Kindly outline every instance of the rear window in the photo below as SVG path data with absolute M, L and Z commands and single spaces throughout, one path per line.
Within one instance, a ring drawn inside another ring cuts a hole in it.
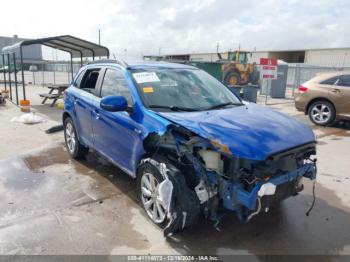
M 329 85 L 333 85 L 339 80 L 339 76 L 335 76 L 337 77 L 333 77 L 328 79 L 321 82 L 321 84 Z

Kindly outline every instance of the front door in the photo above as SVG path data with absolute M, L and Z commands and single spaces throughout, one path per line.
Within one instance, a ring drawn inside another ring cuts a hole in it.
M 142 127 L 132 119 L 132 114 L 125 112 L 109 112 L 100 108 L 100 101 L 95 100 L 92 123 L 93 125 L 94 144 L 95 148 L 106 156 L 125 171 L 132 175 L 135 175 L 135 163 L 143 152 L 143 144 L 140 136 Z M 106 68 L 102 82 L 100 93 L 101 98 L 111 95 L 116 95 L 123 96 L 127 99 L 129 107 L 133 104 L 130 90 L 125 79 L 123 72 L 113 68 Z

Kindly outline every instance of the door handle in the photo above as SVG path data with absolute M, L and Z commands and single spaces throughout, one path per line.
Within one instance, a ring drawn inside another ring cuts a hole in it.
M 93 112 L 95 116 L 95 119 L 98 120 L 100 119 L 100 115 L 98 111 L 96 110 L 93 111 Z
M 142 132 L 140 129 L 136 128 L 135 127 L 134 132 L 138 133 L 136 134 L 141 134 Z
M 340 90 L 338 89 L 332 89 L 331 92 L 336 93 L 340 93 Z

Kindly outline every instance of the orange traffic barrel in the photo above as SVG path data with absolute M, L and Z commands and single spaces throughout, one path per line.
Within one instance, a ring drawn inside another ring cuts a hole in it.
M 20 107 L 22 112 L 30 112 L 30 102 L 31 101 L 27 100 L 23 99 L 25 100 L 20 100 Z

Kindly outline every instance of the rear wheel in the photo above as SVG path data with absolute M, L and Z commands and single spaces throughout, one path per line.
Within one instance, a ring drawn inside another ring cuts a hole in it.
M 315 102 L 310 105 L 308 113 L 310 119 L 314 124 L 324 126 L 330 125 L 335 122 L 336 114 L 335 109 L 333 105 L 329 102 L 325 100 L 321 100 Z
M 64 134 L 66 146 L 67 150 L 72 157 L 76 159 L 82 158 L 83 157 L 88 153 L 89 149 L 81 144 L 78 139 L 77 133 L 73 123 L 72 119 L 68 117 L 68 118 L 65 119 L 64 124 Z

